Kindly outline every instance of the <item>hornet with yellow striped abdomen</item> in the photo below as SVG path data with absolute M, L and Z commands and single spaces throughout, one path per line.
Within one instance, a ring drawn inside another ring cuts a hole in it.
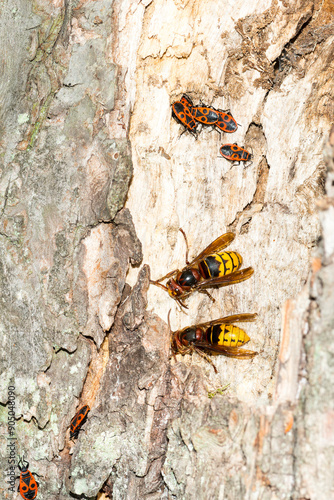
M 186 245 L 186 262 L 187 266 L 180 271 L 178 269 L 169 273 L 156 281 L 150 280 L 151 283 L 162 288 L 183 307 L 187 307 L 182 301 L 196 290 L 207 294 L 214 301 L 206 289 L 213 287 L 221 287 L 241 282 L 246 280 L 251 277 L 254 271 L 252 267 L 239 270 L 242 263 L 242 258 L 239 253 L 233 251 L 223 252 L 221 251 L 230 244 L 236 236 L 232 233 L 226 233 L 219 237 L 213 242 L 191 262 L 188 261 L 188 245 L 186 236 L 183 230 L 180 229 L 185 239 Z M 165 286 L 160 282 L 171 277 Z
M 249 314 L 240 314 L 228 316 L 204 323 L 187 327 L 179 331 L 171 332 L 171 345 L 173 354 L 180 354 L 184 355 L 196 352 L 207 360 L 214 368 L 217 374 L 217 370 L 211 359 L 207 356 L 206 352 L 212 352 L 239 359 L 251 359 L 258 353 L 254 351 L 239 348 L 251 339 L 246 332 L 232 323 L 238 322 L 250 322 L 255 320 L 257 315 L 248 313 Z

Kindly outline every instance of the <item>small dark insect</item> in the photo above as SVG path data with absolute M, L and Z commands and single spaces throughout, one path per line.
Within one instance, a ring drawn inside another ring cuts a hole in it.
M 180 229 L 185 239 L 186 245 L 186 266 L 181 271 L 177 269 L 157 280 L 150 280 L 151 283 L 162 288 L 183 307 L 188 308 L 182 301 L 196 290 L 207 294 L 214 301 L 206 288 L 221 287 L 238 283 L 246 280 L 251 277 L 254 271 L 252 267 L 239 270 L 242 263 L 242 258 L 240 254 L 234 251 L 226 252 L 221 251 L 230 244 L 236 236 L 232 233 L 226 233 L 219 237 L 213 242 L 194 259 L 190 263 L 188 260 L 188 243 L 184 231 Z M 160 282 L 171 277 L 171 279 L 164 285 Z
M 38 484 L 35 479 L 32 473 L 28 470 L 29 464 L 27 461 L 22 458 L 19 460 L 18 465 L 19 470 L 21 471 L 19 485 L 17 490 L 25 500 L 31 500 L 36 498 L 38 490 Z
M 220 151 L 221 154 L 225 159 L 236 162 L 240 162 L 241 161 L 246 162 L 250 160 L 252 155 L 248 151 L 241 147 L 236 144 L 225 144 L 221 146 Z
M 229 382 L 226 386 L 219 388 L 212 392 L 208 392 L 208 397 L 209 399 L 213 399 L 217 394 L 223 395 L 226 390 L 227 390 L 230 385 L 230 383 Z
M 77 438 L 82 426 L 86 420 L 87 418 L 88 412 L 90 411 L 90 407 L 87 405 L 82 406 L 72 419 L 71 421 L 70 428 L 70 439 L 72 440 Z
M 183 355 L 195 352 L 206 359 L 213 367 L 217 374 L 217 370 L 214 364 L 207 354 L 211 352 L 221 354 L 230 357 L 240 359 L 252 359 L 258 352 L 239 348 L 250 340 L 250 338 L 245 331 L 234 325 L 235 322 L 251 322 L 255 320 L 257 316 L 256 314 L 238 314 L 221 318 L 201 324 L 191 326 L 175 332 L 171 332 L 171 344 L 173 355 L 179 354 Z M 170 327 L 169 318 L 168 314 L 168 322 Z

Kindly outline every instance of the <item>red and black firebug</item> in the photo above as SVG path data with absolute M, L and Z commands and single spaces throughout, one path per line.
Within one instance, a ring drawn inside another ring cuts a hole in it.
M 195 135 L 197 124 L 192 115 L 191 110 L 191 105 L 184 95 L 181 100 L 182 101 L 177 101 L 172 104 L 172 116 L 180 123 L 189 131 Z
M 242 161 L 245 162 L 250 161 L 252 154 L 245 149 L 241 147 L 236 144 L 225 144 L 221 146 L 220 151 L 221 155 L 226 159 L 232 161 L 238 162 Z
M 90 412 L 90 408 L 88 405 L 84 405 L 84 406 L 80 408 L 73 418 L 72 418 L 70 426 L 70 439 L 72 440 L 77 438 L 80 430 L 85 421 L 86 421 L 89 410 Z
M 35 479 L 32 473 L 28 470 L 29 464 L 26 460 L 20 459 L 18 463 L 18 467 L 21 472 L 19 479 L 19 483 L 18 490 L 23 498 L 26 500 L 32 500 L 37 497 L 38 488 L 38 484 Z

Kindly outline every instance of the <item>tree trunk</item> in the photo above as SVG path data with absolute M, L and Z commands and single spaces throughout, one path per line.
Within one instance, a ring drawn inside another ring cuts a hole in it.
M 334 494 L 334 420 L 333 395 L 334 181 L 333 74 L 334 8 L 329 0 L 227 2 L 222 0 L 173 1 L 69 0 L 4 0 L 1 9 L 2 76 L 1 83 L 1 218 L 0 225 L 1 303 L 1 467 L 4 472 L 0 498 L 20 498 L 9 459 L 24 457 L 39 484 L 37 498 L 52 499 L 280 499 L 330 499 Z M 210 291 L 215 301 L 200 293 L 190 294 L 185 312 L 160 288 L 148 283 L 185 264 L 186 247 L 180 228 L 187 234 L 191 260 L 220 235 L 231 230 L 237 237 L 227 250 L 239 251 L 245 267 L 252 266 L 255 272 L 249 281 Z M 170 358 L 170 331 L 166 323 L 169 310 L 172 331 L 232 314 L 258 313 L 256 321 L 242 326 L 251 338 L 249 349 L 259 352 L 251 361 L 210 355 L 218 371 L 196 353 Z M 239 126 L 231 135 L 200 125 L 197 138 L 171 117 L 171 104 L 186 93 L 194 103 L 231 111 Z M 235 165 L 221 156 L 218 150 L 225 143 L 237 143 L 253 153 L 251 161 Z M 91 409 L 78 438 L 71 442 L 68 429 L 75 412 L 87 403 Z

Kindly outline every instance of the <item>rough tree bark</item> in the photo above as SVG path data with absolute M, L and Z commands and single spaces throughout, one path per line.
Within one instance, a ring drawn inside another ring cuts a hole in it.
M 1 4 L 1 170 L 0 175 L 1 377 L 1 498 L 22 498 L 10 489 L 8 418 L 13 407 L 8 388 L 15 386 L 15 462 L 23 454 L 39 483 L 38 498 L 51 499 L 304 499 L 328 499 L 334 496 L 334 412 L 333 403 L 334 175 L 333 78 L 334 4 L 329 0 L 277 1 L 177 0 L 129 1 L 113 0 L 4 0 Z M 254 277 L 241 284 L 213 291 L 215 302 L 198 293 L 189 297 L 187 314 L 182 313 L 163 290 L 149 285 L 149 277 L 156 278 L 184 264 L 185 246 L 179 228 L 186 230 L 192 257 L 226 230 L 238 235 L 230 248 L 241 252 L 245 266 L 254 266 Z M 173 329 L 235 313 L 258 312 L 257 322 L 247 325 L 251 348 L 260 352 L 251 362 L 215 357 L 218 374 L 199 356 L 170 358 L 170 333 L 165 320 L 170 309 Z M 170 104 L 185 92 L 195 101 L 231 110 L 240 127 L 230 137 L 203 128 L 197 140 L 172 119 Z M 253 150 L 252 164 L 236 166 L 219 156 L 219 145 L 234 142 Z M 69 440 L 68 424 L 81 404 L 90 404 L 89 418 L 75 443 Z

